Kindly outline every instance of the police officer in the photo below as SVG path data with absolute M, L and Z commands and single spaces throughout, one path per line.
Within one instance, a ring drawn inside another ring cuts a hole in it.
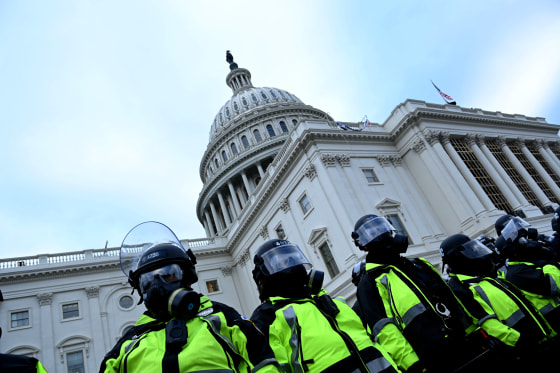
M 472 370 L 477 356 L 485 351 L 474 346 L 479 342 L 465 343 L 467 337 L 473 340 L 482 336 L 477 331 L 476 321 L 455 296 L 434 267 L 422 258 L 409 259 L 402 256 L 408 248 L 408 236 L 396 234 L 396 230 L 385 218 L 370 214 L 358 219 L 351 235 L 356 246 L 367 252 L 366 261 L 366 274 L 360 281 L 357 291 L 357 297 L 367 324 L 376 339 L 385 349 L 403 371 L 412 372 L 424 371 L 433 372 L 451 372 L 467 367 Z M 487 342 L 481 341 L 483 347 Z
M 441 243 L 440 248 L 443 263 L 446 267 L 449 277 L 448 284 L 461 301 L 478 320 L 482 328 L 491 336 L 500 341 L 496 346 L 489 362 L 496 370 L 501 369 L 518 372 L 547 367 L 550 362 L 547 357 L 547 345 L 554 333 L 544 318 L 523 295 L 520 291 L 506 282 L 497 279 L 496 265 L 493 261 L 494 253 L 478 239 L 472 240 L 464 234 L 456 234 L 447 238 Z
M 389 356 L 376 348 L 363 327 L 359 318 L 344 301 L 331 298 L 321 287 L 323 273 L 312 269 L 311 265 L 299 248 L 286 240 L 274 239 L 266 242 L 258 249 L 254 257 L 253 277 L 257 286 L 262 303 L 252 314 L 251 319 L 269 338 L 269 342 L 278 361 L 286 372 L 397 372 Z
M 537 308 L 556 332 L 560 332 L 560 269 L 558 263 L 554 258 L 550 249 L 531 238 L 537 236 L 536 232 L 530 233 L 530 224 L 519 217 L 511 217 L 502 229 L 496 243 L 496 248 L 508 259 L 504 271 L 499 273 L 500 277 L 519 288 L 527 299 Z
M 43 366 L 40 361 L 35 358 L 22 355 L 8 354 L 4 354 L 0 353 L 0 372 L 5 373 L 47 373 L 47 370 Z M 0 302 L 4 301 L 2 293 L 0 290 Z M 2 330 L 0 327 L 0 339 L 2 335 Z
M 191 285 L 198 280 L 195 269 L 196 259 L 191 249 L 186 250 L 169 227 L 157 222 L 146 222 L 136 226 L 128 233 L 123 242 L 120 255 L 121 267 L 133 288 L 137 290 L 147 309 L 130 331 L 126 333 L 105 358 L 101 365 L 100 372 L 225 372 L 280 372 L 277 364 L 263 334 L 258 331 L 251 322 L 241 317 L 237 311 L 224 304 L 212 301 L 207 297 L 192 290 Z
M 351 277 L 352 275 L 352 282 L 357 288 L 362 277 L 366 272 L 366 262 L 364 258 L 357 263 L 353 266 Z M 358 315 L 362 320 L 364 319 L 362 311 L 359 304 L 359 302 L 356 298 L 356 300 L 352 306 L 352 308 Z

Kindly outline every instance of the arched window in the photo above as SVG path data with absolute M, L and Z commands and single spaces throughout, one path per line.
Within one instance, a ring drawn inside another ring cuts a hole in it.
M 255 129 L 253 132 L 256 142 L 261 142 L 262 140 L 261 134 L 260 133 L 258 129 Z
M 225 108 L 226 114 L 226 115 L 229 119 L 230 115 L 230 112 L 229 107 L 227 107 Z
M 274 137 L 276 135 L 274 130 L 272 126 L 273 125 L 267 125 L 266 128 L 269 135 L 269 137 Z
M 277 98 L 277 95 L 272 91 L 270 91 L 270 93 L 273 98 Z
M 234 155 L 238 154 L 238 150 L 236 145 L 235 143 L 231 143 L 230 147 L 231 147 L 232 152 Z
M 264 92 L 261 92 L 261 94 L 262 98 L 266 100 L 267 98 L 268 100 L 268 98 Z
M 236 111 L 240 110 L 239 109 L 237 102 L 234 102 L 233 104 L 235 112 Z
M 215 164 L 216 168 L 219 168 L 220 167 L 220 163 L 217 157 L 215 160 Z
M 245 149 L 247 149 L 249 147 L 249 143 L 247 138 L 244 134 L 244 136 L 242 136 L 241 141 L 242 139 L 242 143 Z
M 222 154 L 222 158 L 225 164 L 226 161 L 227 163 L 228 158 L 226 153 L 224 149 L 221 154 Z
M 244 106 L 248 106 L 248 103 L 245 97 L 242 97 L 242 102 Z
M 280 121 L 279 124 L 282 131 L 283 132 L 285 133 L 288 132 L 288 129 L 284 121 Z
M 298 123 L 297 120 L 293 119 L 292 122 L 293 126 L 295 127 L 297 124 Z
M 253 94 L 252 93 L 251 97 L 254 103 L 255 102 L 256 104 L 257 100 L 257 97 Z

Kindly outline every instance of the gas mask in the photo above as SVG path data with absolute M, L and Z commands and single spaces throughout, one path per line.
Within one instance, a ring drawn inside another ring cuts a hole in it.
M 172 264 L 141 274 L 139 278 L 139 286 L 145 303 L 148 310 L 160 319 L 168 319 L 172 316 L 183 319 L 188 318 L 192 318 L 198 311 L 200 303 L 200 294 L 188 289 L 182 287 L 183 272 L 181 268 L 178 264 Z

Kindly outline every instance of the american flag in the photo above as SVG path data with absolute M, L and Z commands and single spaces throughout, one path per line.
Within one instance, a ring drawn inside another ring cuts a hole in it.
M 437 90 L 447 104 L 456 105 L 456 103 L 454 99 L 440 90 L 435 84 L 433 81 L 431 81 L 436 90 Z

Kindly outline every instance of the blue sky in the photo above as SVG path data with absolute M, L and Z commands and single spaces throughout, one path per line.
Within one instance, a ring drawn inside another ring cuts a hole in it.
M 360 121 L 366 114 L 370 121 L 382 123 L 397 105 L 409 98 L 438 103 L 444 102 L 431 85 L 431 79 L 461 106 L 543 117 L 550 123 L 560 124 L 560 3 L 556 0 L 512 1 L 305 1 L 285 0 L 281 2 L 249 1 L 36 1 L 0 1 L 0 258 L 104 248 L 118 247 L 129 229 L 141 222 L 154 219 L 170 226 L 180 238 L 201 238 L 206 235 L 196 217 L 195 206 L 200 191 L 199 162 L 205 150 L 215 114 L 232 93 L 224 81 L 229 70 L 224 51 L 231 50 L 239 66 L 251 70 L 253 85 L 284 88 L 306 103 L 330 113 L 338 121 Z

